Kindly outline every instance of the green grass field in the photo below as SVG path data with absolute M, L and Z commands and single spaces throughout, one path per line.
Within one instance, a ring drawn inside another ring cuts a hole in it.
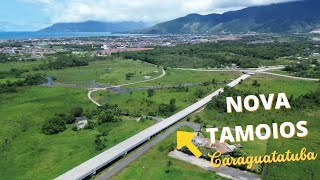
M 246 89 L 254 92 L 255 93 L 262 93 L 266 94 L 273 93 L 278 93 L 285 92 L 288 97 L 288 98 L 292 95 L 295 97 L 306 94 L 307 93 L 313 90 L 320 88 L 320 84 L 319 82 L 307 81 L 296 80 L 280 77 L 278 77 L 270 75 L 255 75 L 255 76 L 248 79 L 240 86 L 235 87 L 240 90 L 246 90 Z M 252 84 L 254 80 L 258 81 L 260 85 L 261 86 L 257 88 L 253 86 L 252 85 Z
M 131 118 L 127 118 L 119 125 L 114 127 L 107 125 L 98 127 L 94 130 L 82 131 L 78 133 L 71 130 L 70 125 L 66 131 L 57 135 L 47 136 L 41 132 L 42 123 L 56 113 L 66 112 L 75 107 L 80 106 L 86 108 L 93 108 L 93 104 L 86 97 L 87 90 L 82 89 L 55 87 L 49 88 L 48 87 L 30 87 L 20 88 L 18 92 L 13 94 L 7 93 L 0 94 L 0 112 L 2 125 L 0 129 L 1 155 L 0 168 L 4 170 L 0 172 L 0 175 L 9 179 L 38 179 L 53 178 L 59 175 L 93 156 L 98 153 L 95 149 L 94 142 L 95 137 L 99 132 L 105 129 L 111 129 L 110 133 L 104 142 L 108 148 L 137 133 L 154 123 L 153 121 L 136 122 Z M 91 62 L 89 66 L 73 68 L 68 68 L 60 70 L 46 71 L 47 74 L 57 78 L 57 82 L 66 83 L 85 83 L 94 79 L 99 83 L 112 84 L 112 85 L 137 81 L 144 80 L 144 76 L 157 77 L 162 73 L 160 69 L 151 65 L 145 64 L 138 61 L 124 60 L 116 60 L 114 61 L 103 61 Z M 165 89 L 157 91 L 156 94 L 152 99 L 158 104 L 163 102 L 168 103 L 171 98 L 176 98 L 178 108 L 181 109 L 195 101 L 193 95 L 195 88 L 191 87 L 189 93 L 180 93 Z M 42 63 L 37 61 L 35 62 L 26 62 L 4 63 L 3 70 L 7 70 L 11 68 L 26 69 L 30 69 Z M 186 83 L 185 76 L 190 75 L 193 82 L 197 82 L 206 78 L 206 80 L 213 80 L 207 73 L 198 73 L 186 72 L 177 80 Z M 110 101 L 125 105 L 128 98 L 128 94 L 115 94 Z M 145 92 L 139 91 L 134 92 L 132 96 L 138 101 L 145 96 Z M 224 74 L 217 74 L 217 80 L 228 80 L 237 75 L 233 74 L 223 78 Z M 136 73 L 135 77 L 130 80 L 125 80 L 125 73 L 130 72 Z M 174 80 L 174 76 L 172 73 L 165 82 L 170 83 L 178 83 Z M 126 106 L 127 108 L 139 107 L 134 100 Z M 105 70 L 112 67 L 112 70 L 107 71 Z M 36 73 L 32 71 L 28 73 Z
M 207 81 L 212 81 L 210 80 L 215 79 L 220 82 L 227 81 L 227 82 L 231 80 L 232 79 L 234 79 L 240 75 L 240 72 L 209 72 L 189 71 L 185 70 L 171 69 L 170 68 L 166 70 L 166 75 L 163 77 L 154 81 L 138 84 L 126 86 L 127 87 L 143 87 L 152 86 L 171 85 L 175 85 L 191 83 L 199 83 Z
M 41 60 L 37 60 L 39 61 L 29 61 L 15 62 L 11 62 L 1 63 L 0 70 L 1 71 L 8 71 L 13 68 L 18 69 L 30 69 L 31 71 L 32 67 L 35 67 L 41 64 L 42 64 Z
M 319 119 L 319 111 L 312 110 L 308 110 L 301 112 L 291 110 L 269 111 L 262 110 L 252 113 L 235 113 L 231 114 L 223 113 L 213 110 L 204 109 L 203 111 L 191 115 L 191 121 L 194 120 L 196 115 L 200 116 L 204 124 L 209 125 L 213 125 L 219 127 L 233 127 L 237 125 L 245 126 L 250 124 L 257 125 L 263 123 L 271 124 L 271 122 L 275 122 L 280 123 L 285 121 L 289 121 L 294 123 L 301 120 L 308 120 L 309 137 L 305 138 L 282 139 L 276 140 L 271 139 L 263 141 L 257 139 L 253 142 L 241 142 L 244 152 L 251 156 L 258 156 L 271 153 L 275 150 L 282 153 L 289 149 L 293 152 L 300 152 L 301 148 L 306 147 L 309 151 L 313 151 L 319 153 L 318 147 L 320 134 L 318 130 L 320 126 Z M 167 147 L 176 141 L 173 134 L 170 138 L 168 138 L 149 151 L 112 179 L 126 179 L 134 177 L 138 177 L 144 179 L 150 179 L 147 177 L 152 177 L 152 179 L 164 179 L 168 178 L 189 179 L 218 178 L 213 176 L 212 172 L 204 171 L 200 173 L 193 172 L 199 169 L 194 167 L 190 169 L 193 165 L 173 159 L 167 156 L 168 151 L 162 152 L 159 151 L 159 146 Z M 235 88 L 242 90 L 249 90 L 254 93 L 274 93 L 285 92 L 288 97 L 292 95 L 296 98 L 320 87 L 318 82 L 300 81 L 271 76 L 265 76 L 257 75 L 248 79 Z M 262 179 L 311 179 L 316 177 L 317 169 L 319 166 L 319 160 L 315 161 L 287 163 L 276 163 L 266 166 L 263 172 Z M 260 87 L 251 86 L 254 80 L 258 80 Z M 163 173 L 168 169 L 172 170 L 170 174 Z M 167 165 L 169 160 L 172 161 L 172 167 Z M 204 129 L 203 131 L 204 135 L 208 136 Z M 152 164 L 157 164 L 157 167 L 152 166 Z M 220 137 L 219 132 L 216 137 Z
M 23 73 L 26 74 L 43 73 L 49 76 L 55 77 L 57 83 L 69 84 L 88 85 L 93 85 L 93 81 L 95 80 L 97 84 L 110 85 L 116 85 L 133 82 L 146 80 L 146 79 L 160 76 L 162 73 L 161 69 L 150 64 L 145 63 L 138 61 L 118 59 L 113 60 L 99 61 L 90 62 L 88 66 L 76 67 L 71 67 L 58 70 L 34 71 L 31 68 L 36 67 L 43 63 L 41 60 L 28 62 L 14 62 L 2 63 L 0 67 L 0 71 L 8 71 L 12 68 L 21 69 L 27 69 L 31 72 Z M 126 80 L 126 73 L 134 73 L 134 78 L 133 76 L 130 80 Z M 6 81 L 5 79 L 0 81 Z
M 111 130 L 104 140 L 107 149 L 150 126 L 154 121 L 145 121 L 137 122 L 134 118 L 126 117 L 118 124 L 99 125 L 96 129 L 77 132 L 71 131 L 71 125 L 62 133 L 50 136 L 44 135 L 41 131 L 42 123 L 56 113 L 69 112 L 73 107 L 96 108 L 87 98 L 87 90 L 83 89 L 55 87 L 50 88 L 37 86 L 20 88 L 18 93 L 0 93 L 0 115 L 1 119 L 0 136 L 0 176 L 9 179 L 51 179 L 99 153 L 95 148 L 94 140 L 98 133 L 105 130 Z M 242 142 L 244 151 L 251 155 L 263 155 L 277 150 L 283 152 L 289 149 L 295 152 L 306 146 L 311 151 L 318 151 L 320 119 L 319 110 L 309 110 L 298 112 L 292 110 L 280 111 L 273 110 L 269 111 L 262 110 L 252 113 L 235 113 L 231 114 L 223 113 L 213 110 L 204 109 L 196 114 L 191 115 L 191 120 L 195 120 L 195 115 L 199 115 L 204 124 L 220 127 L 242 125 L 267 123 L 288 121 L 295 122 L 302 119 L 308 121 L 309 137 L 303 139 L 299 138 L 249 142 Z M 118 60 L 91 62 L 89 66 L 70 68 L 60 70 L 44 71 L 47 75 L 57 78 L 56 83 L 92 85 L 94 79 L 98 84 L 115 85 L 145 80 L 144 76 L 157 77 L 163 72 L 157 67 L 137 61 L 116 59 Z M 113 179 L 129 179 L 133 177 L 140 177 L 140 179 L 199 179 L 218 178 L 215 174 L 181 161 L 169 158 L 166 151 L 159 151 L 159 147 L 164 146 L 166 150 L 169 144 L 175 143 L 175 136 L 172 135 L 149 151 Z M 117 93 L 105 91 L 94 92 L 92 97 L 102 103 L 108 102 L 112 104 L 117 104 L 121 109 L 125 109 L 137 114 L 146 114 L 156 111 L 160 103 L 168 103 L 173 98 L 177 100 L 178 111 L 195 102 L 197 98 L 193 95 L 196 89 L 203 86 L 197 86 L 189 87 L 189 92 L 177 92 L 172 89 L 155 90 L 155 96 L 148 98 L 145 90 L 134 91 L 131 95 L 127 93 Z M 253 93 L 263 94 L 286 92 L 288 99 L 291 95 L 297 97 L 320 87 L 320 83 L 287 79 L 266 75 L 254 75 L 235 88 L 242 90 L 248 90 Z M 139 87 L 165 85 L 177 85 L 187 83 L 198 83 L 215 79 L 220 82 L 217 87 L 210 86 L 210 92 L 219 87 L 223 87 L 225 83 L 239 76 L 240 72 L 199 72 L 168 69 L 166 75 L 157 80 L 125 87 Z M 310 179 L 315 178 L 316 168 L 320 166 L 319 160 L 312 162 L 301 162 L 267 165 L 262 179 Z M 0 71 L 7 71 L 12 68 L 25 69 L 30 69 L 41 64 L 40 60 L 33 62 L 24 62 L 4 63 L 0 67 Z M 136 73 L 132 79 L 126 80 L 125 73 Z M 260 83 L 259 87 L 253 86 L 254 79 Z M 174 164 L 169 167 L 167 164 L 169 160 Z M 1 79 L 0 83 L 5 83 L 6 79 Z M 11 81 L 18 80 L 12 77 Z M 150 99 L 155 103 L 149 103 Z M 32 71 L 28 73 L 36 73 Z
M 319 138 L 320 134 L 318 130 L 320 127 L 319 119 L 320 121 L 319 110 L 308 110 L 306 109 L 302 112 L 290 110 L 286 112 L 280 111 L 274 111 L 266 117 L 257 117 L 255 121 L 259 119 L 263 119 L 269 123 L 272 119 L 279 123 L 285 121 L 289 121 L 294 123 L 301 120 L 307 120 L 309 133 L 307 138 L 278 139 L 280 140 L 269 139 L 267 150 L 267 154 L 271 154 L 274 150 L 283 153 L 289 149 L 293 152 L 297 153 L 300 152 L 303 147 L 307 147 L 308 151 L 312 151 L 319 153 L 318 145 L 320 142 Z M 280 78 L 268 76 L 262 77 L 257 76 L 244 83 L 243 86 L 239 86 L 239 89 L 244 88 L 249 88 L 253 81 L 255 79 L 259 81 L 261 86 L 253 91 L 267 94 L 270 93 L 275 93 L 284 92 L 288 96 L 292 95 L 296 97 L 303 95 L 309 92 L 320 88 L 320 82 L 313 82 L 294 80 Z M 320 160 L 311 161 L 288 163 L 274 163 L 267 166 L 267 173 L 266 171 L 262 179 L 312 179 L 316 178 L 317 167 L 320 167 Z M 258 114 L 264 114 L 265 111 Z
M 269 154 L 276 150 L 282 153 L 289 149 L 293 152 L 299 152 L 304 146 L 310 151 L 320 152 L 317 148 L 319 143 L 319 132 L 318 130 L 320 126 L 319 120 L 320 118 L 318 110 L 303 110 L 303 112 L 296 111 L 292 109 L 284 110 L 277 110 L 265 111 L 263 108 L 255 112 L 234 113 L 230 114 L 226 113 L 222 113 L 216 110 L 206 109 L 196 115 L 200 116 L 204 124 L 211 125 L 218 127 L 228 127 L 252 125 L 256 126 L 263 123 L 270 124 L 273 122 L 280 123 L 288 121 L 295 123 L 301 120 L 306 120 L 308 123 L 309 134 L 307 138 L 280 139 L 278 140 L 270 139 L 265 141 L 257 140 L 253 142 L 241 142 L 244 151 L 253 156 L 260 155 Z M 248 79 L 235 88 L 241 90 L 249 90 L 253 94 L 255 93 L 264 94 L 285 92 L 288 98 L 291 96 L 296 97 L 303 95 L 313 90 L 320 88 L 320 83 L 287 79 L 281 77 L 256 75 Z M 263 175 L 263 179 L 304 179 L 308 177 L 307 179 L 311 179 L 312 173 L 316 175 L 316 167 L 319 167 L 319 159 L 318 161 L 286 163 L 276 163 L 268 165 L 265 170 Z M 254 80 L 258 80 L 260 87 L 251 86 Z M 192 114 L 191 120 L 195 119 L 195 114 Z M 218 139 L 220 136 L 218 132 Z
M 195 95 L 196 90 L 200 88 L 203 89 L 209 89 L 207 93 L 212 92 L 219 87 L 210 86 L 206 87 L 200 86 L 189 87 L 189 92 L 179 92 L 174 89 L 161 89 L 155 90 L 155 95 L 151 97 L 152 98 L 147 97 L 147 90 L 140 90 L 132 92 L 132 94 L 128 93 L 118 93 L 110 91 L 97 91 L 92 94 L 93 98 L 101 104 L 107 103 L 112 104 L 117 104 L 120 108 L 129 112 L 132 114 L 139 114 L 148 115 L 149 112 L 157 112 L 158 106 L 162 103 L 168 104 L 172 98 L 176 100 L 177 111 L 182 109 L 196 102 L 198 98 Z
M 144 76 L 149 76 L 152 78 L 162 75 L 162 70 L 158 68 L 153 65 L 147 64 L 137 61 L 117 59 L 116 60 L 100 61 L 90 62 L 89 66 L 67 68 L 59 70 L 55 70 L 43 71 L 46 75 L 56 77 L 56 82 L 60 83 L 69 84 L 92 85 L 94 80 L 99 84 L 110 85 L 115 85 L 133 82 L 145 80 Z M 126 73 L 135 73 L 134 77 L 129 80 L 126 80 Z
M 12 68 L 23 69 L 28 69 L 31 71 L 24 74 L 43 73 L 56 78 L 56 83 L 80 85 L 93 85 L 93 81 L 95 80 L 97 84 L 110 85 L 116 85 L 146 80 L 146 77 L 152 78 L 160 76 L 162 73 L 161 69 L 152 65 L 138 61 L 118 59 L 113 60 L 90 62 L 88 66 L 67 68 L 59 70 L 33 71 L 30 69 L 44 63 L 40 61 L 28 62 L 19 62 L 5 63 L 0 67 L 0 71 L 7 71 Z M 220 82 L 229 81 L 239 76 L 240 72 L 203 72 L 179 70 L 170 68 L 166 70 L 166 75 L 163 77 L 154 81 L 147 82 L 139 84 L 134 84 L 125 87 L 140 87 L 164 85 L 176 85 L 190 83 L 198 83 L 215 79 Z M 126 73 L 135 73 L 134 77 L 129 80 L 126 80 Z
M 86 90 L 79 89 L 65 88 L 27 87 L 19 90 L 19 93 L 9 94 L 0 94 L 0 114 L 1 118 L 0 137 L 1 146 L 0 151 L 0 176 L 9 179 L 51 179 L 63 173 L 99 153 L 95 148 L 94 140 L 97 134 L 105 129 L 111 129 L 108 136 L 103 139 L 107 149 L 139 132 L 154 123 L 153 121 L 136 122 L 134 118 L 123 118 L 123 121 L 115 126 L 111 125 L 100 125 L 94 130 L 87 130 L 76 132 L 71 130 L 71 125 L 69 125 L 67 130 L 62 133 L 55 135 L 44 135 L 41 131 L 42 123 L 56 113 L 66 112 L 75 107 L 93 108 L 93 104 L 86 97 Z
M 212 179 L 225 179 L 218 176 L 213 172 L 205 170 L 201 168 L 167 156 L 167 153 L 173 149 L 171 148 L 176 146 L 176 134 L 174 133 L 154 147 L 152 148 L 139 158 L 124 169 L 117 175 L 111 178 L 113 180 L 137 179 L 152 180 L 174 179 L 177 180 L 195 179 L 199 180 Z M 179 130 L 186 131 L 191 131 L 190 127 L 184 127 Z M 169 161 L 173 164 L 168 166 Z
M 267 75 L 256 75 L 246 80 L 240 85 L 236 86 L 236 89 L 252 92 L 250 93 L 255 94 L 263 94 L 276 93 L 274 94 L 285 92 L 288 98 L 292 95 L 293 97 L 297 97 L 305 94 L 320 87 L 320 83 L 316 82 L 303 81 L 287 79 L 280 77 L 273 76 Z M 239 123 L 246 125 L 249 124 L 257 125 L 263 122 L 269 122 L 274 118 L 278 119 L 278 116 L 283 116 L 287 114 L 280 111 L 273 110 L 271 111 L 266 111 L 263 109 L 261 109 L 256 112 L 248 113 L 250 112 L 227 114 L 229 113 L 222 113 L 217 110 L 210 110 L 206 109 L 198 114 L 207 125 L 214 125 L 219 127 L 228 126 L 234 126 L 239 125 Z M 260 87 L 257 88 L 251 84 L 256 80 L 260 83 Z M 282 112 L 278 114 L 277 112 Z M 241 122 L 238 120 L 241 119 Z
M 7 78 L 3 79 L 0 79 L 0 84 L 3 84 L 7 82 L 7 81 L 14 82 L 21 80 L 23 80 L 23 78 Z
M 281 138 L 277 140 L 273 139 L 269 140 L 267 148 L 267 154 L 271 154 L 275 150 L 280 153 L 283 153 L 289 150 L 294 153 L 300 153 L 302 148 L 306 147 L 308 152 L 314 152 L 319 154 L 319 147 L 320 139 L 319 141 L 320 132 L 319 134 L 320 121 L 319 110 L 315 111 L 316 110 L 308 111 L 307 110 L 303 112 L 295 112 L 281 119 L 292 122 L 296 122 L 300 120 L 305 120 L 309 123 L 307 127 L 309 132 L 307 137 L 303 138 L 297 138 L 285 139 Z M 317 179 L 320 162 L 318 158 L 314 161 L 302 161 L 296 162 L 276 163 L 270 164 L 266 166 L 263 178 L 264 179 Z

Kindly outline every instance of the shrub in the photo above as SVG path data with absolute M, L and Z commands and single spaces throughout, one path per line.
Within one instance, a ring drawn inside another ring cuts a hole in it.
M 177 110 L 176 104 L 176 100 L 175 99 L 171 99 L 169 104 L 160 104 L 158 108 L 158 112 L 163 115 L 167 115 L 166 116 L 171 114 Z
M 107 112 L 103 111 L 98 115 L 98 124 L 108 123 L 109 122 L 117 122 L 117 120 L 115 118 L 114 114 L 111 112 L 105 111 Z
M 195 93 L 194 93 L 197 98 L 203 98 L 205 96 L 206 92 L 205 90 L 200 88 L 201 89 L 197 89 Z
M 50 135 L 57 134 L 64 131 L 66 129 L 66 125 L 64 120 L 62 120 L 64 119 L 58 116 L 56 116 L 52 118 L 45 122 L 42 127 L 42 132 L 47 135 Z
M 93 121 L 88 121 L 88 124 L 86 125 L 84 129 L 87 130 L 94 129 L 96 125 Z
M 101 137 L 97 137 L 95 140 L 96 150 L 99 151 L 103 150 L 105 148 L 105 144 L 103 142 L 100 138 Z
M 196 123 L 202 124 L 200 123 L 204 122 L 202 121 L 200 116 L 197 115 L 195 120 L 193 121 Z
M 259 82 L 256 80 L 254 80 L 252 84 L 253 86 L 258 87 L 260 86 Z
M 130 80 L 134 77 L 135 73 L 126 73 L 125 76 L 126 76 L 126 80 Z
M 71 124 L 75 123 L 75 119 L 72 115 L 68 114 L 64 114 L 63 113 L 59 114 L 56 114 L 56 116 L 58 116 L 64 120 L 66 124 Z

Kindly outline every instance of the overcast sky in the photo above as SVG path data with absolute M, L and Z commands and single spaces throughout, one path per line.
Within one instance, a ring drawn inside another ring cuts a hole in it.
M 265 5 L 273 3 L 285 2 L 294 0 L 1 0 L 0 13 L 0 30 L 13 31 L 22 31 L 37 30 L 58 22 L 79 22 L 88 20 L 109 21 L 141 21 L 153 24 L 169 20 L 192 13 L 206 14 L 215 13 L 222 13 L 227 11 L 241 9 L 250 6 L 261 5 Z

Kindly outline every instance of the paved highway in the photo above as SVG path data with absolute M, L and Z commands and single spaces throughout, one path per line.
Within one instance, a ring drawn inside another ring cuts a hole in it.
M 319 79 L 309 78 L 305 78 L 292 76 L 279 74 L 268 72 L 257 72 L 259 73 L 271 75 L 276 76 L 288 78 L 299 80 L 308 81 L 320 81 Z
M 211 94 L 192 105 L 177 113 L 159 123 L 154 125 L 135 135 L 122 142 L 115 146 L 92 158 L 58 177 L 55 179 L 82 179 L 92 174 L 95 174 L 96 171 L 102 167 L 103 167 L 119 157 L 124 155 L 138 146 L 147 141 L 152 137 L 162 131 L 168 128 L 187 116 L 204 106 L 209 102 L 210 102 L 212 98 L 217 96 L 224 91 L 222 87 Z M 251 70 L 241 70 L 247 73 L 229 83 L 227 86 L 233 87 L 240 83 L 243 80 L 247 79 L 251 75 L 255 73 L 265 73 L 265 71 L 284 68 L 282 67 L 271 67 L 267 68 L 263 68 Z M 113 87 L 119 87 L 131 84 L 135 84 L 149 81 L 157 79 L 162 77 L 165 75 L 165 71 L 163 69 L 163 74 L 160 76 L 153 79 L 132 83 L 115 86 Z M 91 97 L 91 93 L 103 89 L 92 89 L 88 94 L 88 98 L 98 106 L 100 106 L 100 104 L 94 101 Z M 231 71 L 229 70 L 207 70 L 185 69 L 180 69 L 183 70 L 206 71 Z
M 319 79 L 309 78 L 297 77 L 288 75 L 284 75 L 270 72 L 266 72 L 268 71 L 284 69 L 286 67 L 284 66 L 271 66 L 267 68 L 258 68 L 240 69 L 199 69 L 181 68 L 174 68 L 180 70 L 192 71 L 209 72 L 230 72 L 234 71 L 236 72 L 240 71 L 245 72 L 253 72 L 263 74 L 271 75 L 276 76 L 293 79 L 307 81 L 319 81 Z
M 279 70 L 285 68 L 285 66 L 269 66 L 271 67 L 263 68 L 258 68 L 238 69 L 202 69 L 182 68 L 173 68 L 179 70 L 191 71 L 210 72 L 233 72 L 231 71 L 240 72 L 238 71 L 247 72 L 252 72 L 277 76 L 281 77 L 294 79 L 298 80 L 309 81 L 319 81 L 319 79 L 309 78 L 305 78 L 292 76 L 279 74 L 275 73 L 268 72 L 266 71 Z M 141 81 L 125 84 L 109 87 L 109 88 L 120 87 L 128 85 L 136 84 L 146 82 L 155 80 L 165 76 L 166 73 L 162 68 L 163 74 L 158 77 L 152 79 Z M 91 101 L 98 106 L 102 106 L 92 98 L 91 95 L 93 92 L 101 90 L 105 90 L 107 88 L 94 88 L 88 92 L 88 97 L 90 101 Z
M 192 71 L 209 72 L 228 72 L 237 71 L 235 72 L 242 71 L 264 71 L 277 70 L 285 68 L 285 66 L 281 66 L 282 65 L 278 66 L 273 66 L 257 68 L 248 68 L 244 69 L 238 68 L 218 68 L 206 69 L 202 69 L 186 68 L 173 68 L 179 70 Z
M 197 132 L 201 130 L 201 126 L 202 125 L 193 123 L 187 122 L 181 122 L 177 124 L 176 124 L 170 128 L 162 134 L 158 136 L 153 140 L 149 142 L 145 145 L 140 148 L 127 157 L 122 161 L 116 164 L 108 170 L 109 171 L 104 172 L 95 178 L 95 179 L 100 180 L 105 180 L 115 175 L 124 168 L 132 162 L 134 161 L 142 155 L 151 148 L 153 147 L 166 138 L 171 134 L 177 130 L 181 127 L 183 127 L 187 126 L 193 128 L 193 130 Z
M 119 157 L 124 155 L 131 150 L 132 150 L 143 143 L 149 140 L 153 136 L 166 129 L 173 125 L 185 117 L 189 115 L 204 106 L 209 102 L 210 102 L 212 98 L 217 96 L 224 91 L 222 87 L 211 94 L 202 99 L 181 111 L 173 115 L 159 123 L 152 126 L 133 136 L 122 142 L 92 158 L 83 163 L 67 172 L 56 178 L 58 180 L 82 179 L 92 174 L 95 174 L 96 171 L 101 168 L 108 164 Z M 245 74 L 231 82 L 226 86 L 234 87 L 243 80 L 247 79 L 251 75 Z

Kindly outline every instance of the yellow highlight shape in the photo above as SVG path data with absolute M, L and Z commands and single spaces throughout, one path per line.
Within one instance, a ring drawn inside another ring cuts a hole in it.
M 195 157 L 199 158 L 202 154 L 192 142 L 192 140 L 195 136 L 197 134 L 193 133 L 180 131 L 177 131 L 177 149 L 179 150 L 183 147 L 185 146 L 193 153 Z

